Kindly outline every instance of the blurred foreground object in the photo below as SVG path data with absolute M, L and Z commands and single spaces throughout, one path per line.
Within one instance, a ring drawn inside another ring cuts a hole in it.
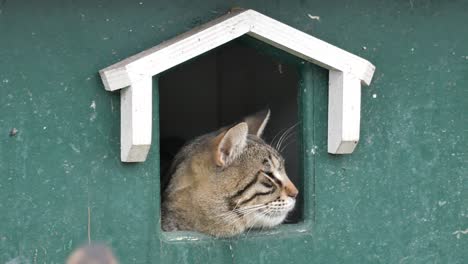
M 89 245 L 81 247 L 72 252 L 66 263 L 67 264 L 118 264 L 118 263 L 111 250 L 106 245 Z

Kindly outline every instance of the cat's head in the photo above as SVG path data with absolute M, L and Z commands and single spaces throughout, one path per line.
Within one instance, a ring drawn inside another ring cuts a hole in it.
M 220 236 L 227 236 L 240 233 L 249 228 L 257 228 L 270 227 L 280 224 L 294 207 L 298 190 L 287 176 L 284 165 L 285 161 L 279 152 L 261 139 L 271 112 L 267 110 L 248 117 L 231 127 L 205 135 L 195 140 L 181 151 L 175 161 L 173 177 L 166 193 L 169 200 L 168 207 L 179 211 L 192 210 L 185 214 L 179 212 L 175 214 L 184 219 L 179 222 L 179 228 L 198 231 Z

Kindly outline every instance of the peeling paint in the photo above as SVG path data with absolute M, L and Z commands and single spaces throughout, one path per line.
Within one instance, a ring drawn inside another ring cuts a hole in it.
M 19 131 L 15 128 L 12 128 L 9 133 L 10 136 L 13 137 L 17 135 Z
M 466 230 L 457 230 L 452 233 L 452 234 L 456 236 L 457 239 L 460 239 L 462 235 L 467 235 L 468 233 L 468 229 L 464 229 Z
M 445 205 L 446 203 L 447 205 L 447 201 L 438 201 L 438 205 L 441 207 Z
M 78 149 L 73 143 L 71 143 L 69 144 L 69 145 L 75 153 L 80 153 L 79 147 Z
M 89 108 L 93 110 L 93 112 L 91 114 L 89 119 L 91 122 L 95 121 L 95 120 L 97 116 L 96 108 L 96 104 L 94 100 L 93 100 L 90 105 Z
M 320 21 L 320 16 L 316 16 L 309 14 L 306 15 L 310 18 L 310 19 Z

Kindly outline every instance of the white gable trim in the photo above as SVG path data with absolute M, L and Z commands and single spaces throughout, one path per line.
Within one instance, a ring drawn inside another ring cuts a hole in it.
M 230 13 L 154 47 L 123 60 L 100 71 L 101 76 L 106 90 L 113 91 L 126 88 L 121 94 L 121 160 L 127 162 L 141 162 L 145 160 L 151 144 L 151 129 L 152 125 L 151 110 L 151 77 L 239 37 L 246 34 L 258 39 L 306 60 L 330 70 L 329 79 L 329 89 L 328 152 L 337 154 L 352 153 L 359 139 L 360 103 L 360 88 L 361 84 L 369 85 L 375 70 L 374 66 L 368 61 L 307 34 L 257 12 L 253 10 L 238 10 Z

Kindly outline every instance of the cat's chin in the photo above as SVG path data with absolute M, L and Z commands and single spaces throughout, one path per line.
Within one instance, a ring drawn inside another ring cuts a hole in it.
M 288 212 L 283 212 L 285 213 L 277 214 L 272 214 L 266 215 L 261 213 L 257 213 L 254 215 L 252 215 L 253 221 L 252 219 L 253 225 L 254 228 L 270 228 L 276 226 L 280 224 L 284 221 L 286 217 Z
M 289 210 L 286 211 L 273 213 L 265 214 L 260 212 L 252 215 L 252 221 L 253 225 L 251 225 L 255 228 L 270 228 L 276 226 L 280 224 L 284 221 L 287 216 L 289 212 Z
M 252 216 L 253 227 L 258 228 L 268 228 L 273 227 L 279 225 L 284 221 L 287 216 L 289 212 L 290 211 L 286 211 L 282 212 L 279 212 L 266 214 L 262 213 L 257 213 L 253 215 Z

